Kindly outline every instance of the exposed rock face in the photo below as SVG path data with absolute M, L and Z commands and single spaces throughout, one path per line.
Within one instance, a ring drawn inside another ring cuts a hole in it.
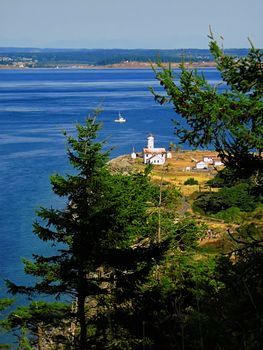
M 59 327 L 55 328 L 46 328 L 39 326 L 38 335 L 38 350 L 69 350 L 74 348 L 74 339 L 75 325 L 73 322 L 65 321 L 66 322 Z
M 126 155 L 122 155 L 109 161 L 108 163 L 111 171 L 114 173 L 121 173 L 128 174 L 134 172 L 134 161 L 130 156 Z

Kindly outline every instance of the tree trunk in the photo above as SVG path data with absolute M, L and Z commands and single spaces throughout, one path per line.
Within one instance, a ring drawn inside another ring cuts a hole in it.
M 86 320 L 85 309 L 85 294 L 83 293 L 79 293 L 78 298 L 78 313 L 80 328 L 80 337 L 79 350 L 86 350 L 88 349 L 87 340 Z
M 86 293 L 85 289 L 86 281 L 86 276 L 84 272 L 83 266 L 82 262 L 79 267 L 79 283 L 77 297 L 78 312 L 78 316 L 80 328 L 80 329 L 79 350 L 88 350 L 87 337 L 86 321 L 85 306 Z

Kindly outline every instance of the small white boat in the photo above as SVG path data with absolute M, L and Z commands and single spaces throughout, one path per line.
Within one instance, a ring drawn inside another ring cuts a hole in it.
M 115 122 L 122 123 L 126 122 L 126 120 L 119 112 L 118 118 L 117 118 L 114 120 Z

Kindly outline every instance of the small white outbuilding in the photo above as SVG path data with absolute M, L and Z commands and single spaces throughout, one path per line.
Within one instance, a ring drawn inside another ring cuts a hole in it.
M 224 164 L 220 158 L 214 158 L 213 161 L 213 165 L 216 166 L 223 166 Z
M 167 153 L 167 159 L 171 159 L 172 158 L 172 154 L 169 150 Z
M 132 159 L 136 159 L 137 156 L 134 150 L 134 146 L 133 148 L 133 152 L 131 153 L 131 157 Z
M 209 164 L 213 164 L 213 157 L 211 156 L 204 156 L 203 159 L 203 161 Z
M 207 163 L 208 164 L 216 166 L 222 166 L 223 164 L 222 160 L 220 158 L 211 156 L 204 156 L 203 159 L 203 161 Z
M 198 161 L 195 166 L 195 169 L 203 170 L 204 169 L 208 169 L 208 163 L 207 163 L 203 161 Z

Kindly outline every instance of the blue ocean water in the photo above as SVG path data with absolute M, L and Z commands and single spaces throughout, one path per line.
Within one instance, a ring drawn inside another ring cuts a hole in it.
M 154 134 L 157 146 L 167 147 L 170 141 L 177 142 L 173 133 L 173 125 L 171 121 L 176 116 L 171 106 L 161 106 L 155 102 L 148 86 L 161 89 L 151 70 L 61 70 L 29 69 L 27 70 L 0 70 L 0 237 L 0 286 L 3 286 L 3 280 L 7 278 L 19 283 L 24 283 L 28 277 L 24 275 L 20 257 L 30 257 L 32 253 L 49 251 L 50 247 L 38 240 L 32 233 L 32 222 L 36 218 L 35 209 L 41 206 L 60 205 L 61 201 L 51 191 L 49 181 L 50 174 L 57 172 L 61 173 L 70 172 L 70 167 L 67 161 L 65 146 L 65 138 L 62 134 L 62 129 L 74 134 L 74 123 L 83 121 L 88 113 L 100 106 L 103 110 L 99 118 L 104 123 L 100 138 L 108 138 L 110 147 L 114 147 L 111 157 L 132 152 L 133 146 L 138 153 L 146 143 L 146 137 L 149 132 Z M 220 80 L 219 72 L 212 68 L 203 70 L 211 84 L 218 84 Z M 119 111 L 128 119 L 126 124 L 113 123 Z M 6 295 L 3 287 L 0 291 L 1 295 Z

